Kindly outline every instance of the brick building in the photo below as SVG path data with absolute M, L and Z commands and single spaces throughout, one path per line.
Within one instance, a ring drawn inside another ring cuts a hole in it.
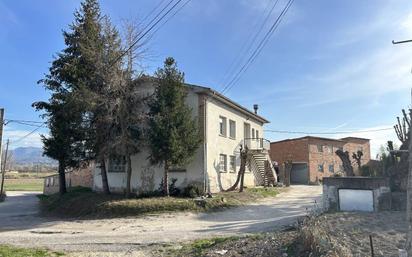
M 290 180 L 292 184 L 313 184 L 317 183 L 324 177 L 330 176 L 337 172 L 343 171 L 342 163 L 339 157 L 335 154 L 336 150 L 341 149 L 350 153 L 350 158 L 353 163 L 355 174 L 360 175 L 354 160 L 351 154 L 358 151 L 363 151 L 363 156 L 361 160 L 362 165 L 367 164 L 370 160 L 370 139 L 351 137 L 347 137 L 339 139 L 334 139 L 309 136 L 299 138 L 288 139 L 271 143 L 270 152 L 271 159 L 281 165 L 289 160 L 292 160 L 292 170 L 290 176 Z

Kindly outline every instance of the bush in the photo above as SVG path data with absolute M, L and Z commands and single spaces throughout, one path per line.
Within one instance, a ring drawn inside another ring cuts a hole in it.
M 203 191 L 202 186 L 196 183 L 191 183 L 183 189 L 183 193 L 182 196 L 184 197 L 195 198 L 203 195 Z

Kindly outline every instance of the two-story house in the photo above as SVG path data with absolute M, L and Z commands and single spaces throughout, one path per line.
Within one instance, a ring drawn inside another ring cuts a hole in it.
M 355 174 L 359 176 L 359 171 L 351 154 L 362 151 L 363 155 L 361 159 L 361 164 L 365 165 L 371 160 L 370 151 L 370 140 L 363 138 L 349 137 L 337 139 L 309 136 L 299 138 L 288 139 L 271 143 L 270 152 L 271 159 L 281 165 L 288 161 L 292 161 L 292 168 L 289 179 L 292 184 L 316 184 L 324 177 L 331 176 L 337 172 L 342 172 L 343 170 L 341 159 L 334 153 L 339 149 L 349 152 L 350 159 L 353 164 Z
M 198 121 L 202 142 L 194 156 L 193 160 L 185 167 L 174 167 L 169 174 L 170 179 L 177 178 L 177 187 L 183 187 L 189 184 L 196 184 L 201 187 L 207 192 L 218 192 L 231 186 L 236 180 L 240 165 L 240 147 L 248 147 L 251 157 L 246 169 L 244 184 L 248 186 L 264 185 L 267 181 L 268 173 L 273 178 L 274 174 L 269 155 L 270 142 L 264 139 L 263 127 L 268 121 L 255 112 L 249 110 L 210 88 L 186 84 L 188 92 L 186 102 L 192 110 L 192 114 Z M 132 176 L 131 180 L 132 190 L 137 193 L 150 192 L 158 188 L 162 180 L 164 171 L 162 166 L 152 166 L 148 160 L 149 148 L 143 148 L 140 152 L 132 157 Z M 109 188 L 113 191 L 123 192 L 126 184 L 125 164 L 114 160 L 107 160 Z M 94 172 L 94 190 L 101 190 L 101 176 L 100 171 L 97 167 Z M 145 91 L 149 96 L 154 90 L 153 83 L 149 82 L 145 86 Z

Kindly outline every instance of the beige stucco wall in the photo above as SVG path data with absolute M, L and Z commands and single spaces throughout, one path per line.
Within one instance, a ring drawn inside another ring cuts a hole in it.
M 163 177 L 164 171 L 163 166 L 157 165 L 151 165 L 148 159 L 150 154 L 148 147 L 142 149 L 140 153 L 132 156 L 132 174 L 131 181 L 132 191 L 137 193 L 150 192 L 156 189 L 158 189 Z M 200 144 L 191 162 L 185 167 L 187 172 L 170 172 L 169 177 L 171 183 L 173 178 L 177 178 L 176 186 L 183 187 L 193 182 L 203 183 L 204 177 L 203 144 Z M 113 192 L 123 192 L 126 185 L 126 173 L 108 173 L 109 186 Z M 199 112 L 199 98 L 197 94 L 190 89 L 185 103 L 192 109 L 192 116 L 197 119 Z M 102 189 L 102 185 L 100 169 L 96 168 L 94 171 L 94 190 L 98 191 Z M 147 85 L 147 93 L 150 94 L 153 88 Z
M 207 128 L 206 142 L 207 146 L 207 169 L 208 179 L 207 183 L 208 189 L 212 192 L 216 192 L 229 187 L 236 181 L 237 175 L 240 165 L 240 146 L 244 137 L 244 123 L 249 123 L 252 128 L 259 131 L 259 137 L 264 137 L 263 132 L 262 123 L 251 119 L 250 117 L 214 99 L 208 98 L 206 107 L 207 111 L 207 120 L 206 124 Z M 220 116 L 226 117 L 227 121 L 227 136 L 225 137 L 219 135 L 219 120 Z M 220 154 L 227 154 L 228 171 L 223 173 L 219 169 L 219 158 Z M 253 173 L 247 168 L 245 175 L 245 186 L 255 186 L 255 181 Z M 236 123 L 236 139 L 229 138 L 229 120 L 234 120 Z M 229 158 L 230 154 L 236 156 L 236 172 L 230 172 L 229 166 Z
M 190 183 L 196 182 L 205 185 L 207 191 L 212 192 L 218 192 L 229 187 L 235 182 L 240 165 L 239 148 L 244 137 L 244 122 L 249 123 L 252 128 L 259 131 L 259 138 L 264 137 L 262 123 L 239 111 L 205 95 L 196 93 L 194 89 L 190 89 L 187 97 L 186 102 L 192 109 L 192 116 L 199 120 L 199 128 L 201 132 L 203 140 L 195 154 L 194 158 L 186 168 L 186 172 L 170 172 L 170 179 L 177 178 L 177 185 L 182 187 Z M 148 160 L 149 154 L 149 149 L 145 148 L 138 154 L 132 157 L 132 165 L 133 169 L 131 182 L 133 191 L 137 193 L 148 192 L 152 191 L 158 188 L 163 176 L 163 166 L 152 166 Z M 123 192 L 126 185 L 126 173 L 108 173 L 108 177 L 109 185 L 112 191 Z M 227 118 L 227 137 L 223 137 L 219 135 L 219 116 L 223 116 Z M 228 170 L 225 174 L 219 171 L 219 154 L 227 154 L 227 160 Z M 102 186 L 100 171 L 97 167 L 94 172 L 94 190 L 101 190 Z M 245 186 L 255 186 L 255 180 L 254 175 L 247 168 L 245 176 Z M 236 121 L 236 139 L 229 138 L 229 119 Z M 230 163 L 229 159 L 230 155 L 236 155 L 236 172 L 229 172 Z M 146 83 L 147 94 L 151 93 L 152 87 Z M 206 108 L 206 118 L 205 121 L 203 113 Z

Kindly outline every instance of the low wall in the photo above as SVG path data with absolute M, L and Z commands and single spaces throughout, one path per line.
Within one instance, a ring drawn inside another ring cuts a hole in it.
M 94 167 L 93 165 L 90 165 L 65 173 L 66 179 L 66 186 L 67 188 L 79 186 L 84 187 L 92 188 L 93 182 L 92 170 Z M 53 175 L 44 178 L 43 194 L 48 195 L 60 192 L 59 191 L 59 175 Z
M 340 211 L 339 196 L 339 189 L 369 190 L 373 192 L 373 207 L 374 211 L 391 210 L 391 206 L 392 196 L 390 191 L 389 182 L 388 178 L 383 178 L 375 177 L 377 178 L 367 177 L 324 177 L 323 180 L 323 208 L 327 211 Z

